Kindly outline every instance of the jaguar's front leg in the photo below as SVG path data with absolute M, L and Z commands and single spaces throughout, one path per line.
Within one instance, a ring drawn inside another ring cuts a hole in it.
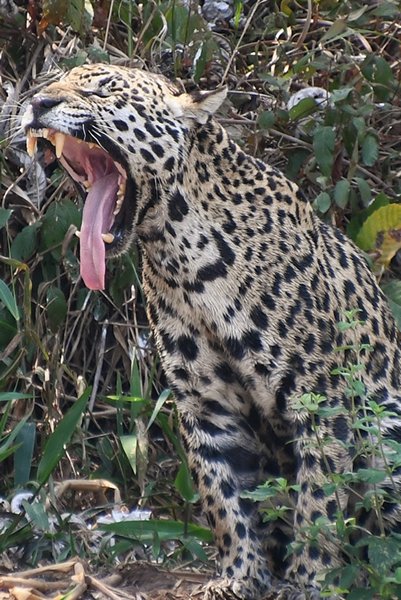
M 352 470 L 352 431 L 347 415 L 341 415 L 331 419 L 320 418 L 318 426 L 310 416 L 302 412 L 294 413 L 294 422 L 296 426 L 296 453 L 298 458 L 297 481 L 299 488 L 296 505 L 294 526 L 295 536 L 295 548 L 287 574 L 288 579 L 297 583 L 301 588 L 310 589 L 313 597 L 313 588 L 319 588 L 319 583 L 326 571 L 342 564 L 341 547 L 336 535 L 335 524 L 339 514 L 346 515 L 349 495 L 345 488 L 338 488 L 334 493 L 327 495 L 323 485 L 334 482 L 337 476 Z M 320 519 L 322 524 L 317 534 L 314 525 L 318 524 Z M 336 438 L 333 430 L 336 426 Z
M 202 409 L 195 414 L 187 410 L 181 411 L 181 428 L 190 466 L 199 490 L 204 511 L 213 532 L 220 559 L 220 579 L 210 583 L 205 591 L 205 599 L 210 600 L 237 598 L 248 600 L 257 600 L 271 587 L 271 579 L 261 541 L 257 533 L 259 517 L 256 503 L 240 497 L 242 492 L 255 486 L 259 481 L 261 457 L 257 442 L 244 417 L 239 413 L 234 414 L 234 409 L 230 404 L 213 399 L 202 399 Z

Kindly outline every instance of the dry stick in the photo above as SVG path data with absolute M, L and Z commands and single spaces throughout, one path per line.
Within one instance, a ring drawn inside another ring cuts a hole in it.
M 248 17 L 240 37 L 229 60 L 221 81 L 221 85 L 223 85 L 226 78 L 231 67 L 231 65 L 238 50 L 245 34 L 252 21 L 254 15 L 256 11 L 263 3 L 267 2 L 267 0 L 258 0 L 252 9 Z
M 104 358 L 106 336 L 108 324 L 108 320 L 105 320 L 102 329 L 100 344 L 99 354 L 99 358 L 94 379 L 92 391 L 88 406 L 88 412 L 91 413 L 93 409 L 99 384 Z M 88 429 L 89 425 L 89 414 L 85 422 L 85 428 Z
M 107 42 L 110 26 L 113 8 L 114 4 L 114 0 L 111 0 L 109 12 L 107 22 L 105 33 L 104 41 L 103 46 L 103 50 L 105 51 L 107 46 Z
M 27 587 L 37 589 L 35 590 L 44 592 L 51 591 L 68 588 L 71 582 L 69 579 L 65 580 L 60 580 L 52 582 L 48 582 L 38 579 L 25 578 L 9 576 L 0 577 L 0 589 L 3 588 L 9 589 L 15 587 Z
M 301 47 L 309 31 L 312 19 L 312 0 L 308 0 L 307 3 L 307 13 L 304 25 L 301 33 L 296 45 L 297 48 Z

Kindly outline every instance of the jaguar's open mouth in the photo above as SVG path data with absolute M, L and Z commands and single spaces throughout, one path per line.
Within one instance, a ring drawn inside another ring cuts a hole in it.
M 80 253 L 81 275 L 88 289 L 98 290 L 104 288 L 106 248 L 111 255 L 121 241 L 124 234 L 124 228 L 126 221 L 123 208 L 127 185 L 127 173 L 121 164 L 113 160 L 106 150 L 94 143 L 87 142 L 52 129 L 35 129 L 29 128 L 27 132 L 27 150 L 30 157 L 35 154 L 38 138 L 44 138 L 54 145 L 57 158 L 68 173 L 77 184 L 84 199 L 84 205 L 81 230 L 77 234 L 80 240 Z

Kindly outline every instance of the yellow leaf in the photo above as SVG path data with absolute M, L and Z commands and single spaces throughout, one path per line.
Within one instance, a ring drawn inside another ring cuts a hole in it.
M 401 248 L 401 204 L 394 204 L 394 203 L 380 208 L 367 218 L 360 230 L 356 241 L 360 248 L 372 255 L 376 264 L 387 267 L 394 256 Z

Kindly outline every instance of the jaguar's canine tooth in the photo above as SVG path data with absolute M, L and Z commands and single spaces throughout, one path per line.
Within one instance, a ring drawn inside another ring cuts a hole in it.
M 59 158 L 62 156 L 64 145 L 66 137 L 64 133 L 58 132 L 57 131 L 54 135 L 56 157 Z
M 104 242 L 109 244 L 113 242 L 115 236 L 111 233 L 110 232 L 108 233 L 102 233 L 101 236 Z
M 32 158 L 33 158 L 36 152 L 37 146 L 37 137 L 33 136 L 30 132 L 28 132 L 26 140 L 26 146 L 28 155 Z
M 81 237 L 81 233 L 80 230 L 76 230 L 74 233 L 76 237 L 80 238 Z

